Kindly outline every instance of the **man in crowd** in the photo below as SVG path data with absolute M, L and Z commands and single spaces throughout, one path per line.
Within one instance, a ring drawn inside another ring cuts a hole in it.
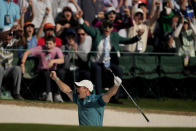
M 21 68 L 18 66 L 14 66 L 12 65 L 14 54 L 14 52 L 12 52 L 12 48 L 13 50 L 16 46 L 18 41 L 14 38 L 13 37 L 13 29 L 15 28 L 12 28 L 12 29 L 8 31 L 4 31 L 3 33 L 0 33 L 0 36 L 4 38 L 2 39 L 4 40 L 0 41 L 0 95 L 1 97 L 1 93 L 2 85 L 7 84 L 9 84 L 5 86 L 13 87 L 12 88 L 11 92 L 13 97 L 16 99 L 23 99 L 20 94 L 21 84 L 21 77 L 22 79 Z M 4 83 L 5 82 L 7 83 Z

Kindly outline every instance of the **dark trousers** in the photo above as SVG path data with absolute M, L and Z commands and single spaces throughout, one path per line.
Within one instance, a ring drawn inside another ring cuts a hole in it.
M 19 94 L 20 94 L 21 85 L 21 81 L 22 77 L 21 68 L 18 66 L 15 66 L 5 69 L 2 67 L 0 67 L 0 91 L 2 86 L 3 84 L 3 83 L 7 85 L 12 88 L 12 92 L 14 95 Z M 0 93 L 1 95 L 1 90 Z
M 39 81 L 41 85 L 41 87 L 39 87 L 41 92 L 47 91 L 45 92 L 47 93 L 52 92 L 56 94 L 60 94 L 60 91 L 54 80 L 53 81 L 50 77 L 50 71 L 48 70 L 40 70 L 39 73 Z
M 103 65 L 104 64 L 96 63 L 92 63 L 91 66 L 91 72 L 92 80 L 95 86 L 96 92 L 96 94 L 100 94 L 103 93 L 103 88 L 109 88 L 113 86 L 114 85 L 113 81 L 111 81 L 107 79 L 106 78 L 107 74 L 103 74 L 106 72 L 104 71 L 105 69 Z M 122 77 L 122 71 L 120 67 L 117 66 L 119 65 L 112 64 L 111 63 L 110 68 L 116 76 L 120 77 L 121 79 Z M 120 89 L 115 96 L 118 97 L 119 97 L 120 91 Z

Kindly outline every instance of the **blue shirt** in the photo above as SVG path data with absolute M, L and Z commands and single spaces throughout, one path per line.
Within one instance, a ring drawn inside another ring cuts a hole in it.
M 14 22 L 20 18 L 20 10 L 18 5 L 13 2 L 9 2 L 9 3 L 5 0 L 0 0 L 0 29 L 2 29 L 6 26 L 12 27 Z M 8 15 L 10 16 L 10 23 L 12 24 L 6 25 L 5 24 L 5 16 Z
M 36 36 L 33 36 L 31 40 L 27 40 L 27 49 L 28 50 L 29 49 L 31 49 L 37 47 L 37 40 Z M 22 50 L 18 53 L 18 54 L 20 58 L 24 55 L 23 54 L 26 50 L 24 50 L 23 51 L 22 49 L 25 49 L 23 45 L 18 48 Z M 32 57 L 32 55 L 28 56 L 31 57 Z
M 103 100 L 102 97 L 102 95 L 97 95 L 93 94 L 89 96 L 88 96 L 84 99 L 79 99 L 77 94 L 73 94 L 73 102 L 77 104 L 78 105 L 78 109 L 79 123 L 80 125 L 91 126 L 102 126 L 103 122 L 104 110 L 104 108 L 106 104 Z

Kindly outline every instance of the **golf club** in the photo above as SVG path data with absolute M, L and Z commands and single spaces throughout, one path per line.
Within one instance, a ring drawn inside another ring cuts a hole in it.
M 129 93 L 122 84 L 121 82 L 121 85 L 120 85 L 126 93 L 131 100 L 134 104 L 138 110 L 143 116 L 146 120 L 147 122 L 151 122 L 149 120 L 142 110 L 137 104 Z M 111 69 L 108 69 L 113 75 L 115 78 L 115 75 L 112 71 Z

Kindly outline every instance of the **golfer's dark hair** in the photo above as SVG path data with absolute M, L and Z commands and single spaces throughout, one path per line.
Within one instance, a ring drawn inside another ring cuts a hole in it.
M 56 40 L 54 36 L 49 36 L 45 38 L 45 41 L 53 41 L 55 44 Z

